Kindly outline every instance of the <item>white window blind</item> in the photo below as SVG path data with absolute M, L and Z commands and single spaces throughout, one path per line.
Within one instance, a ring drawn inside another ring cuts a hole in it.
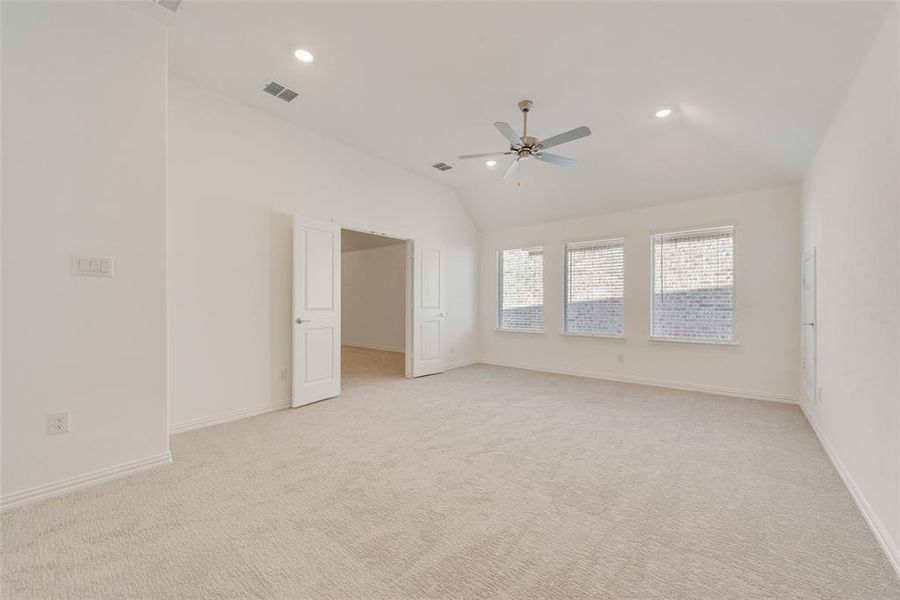
M 498 329 L 526 331 L 543 331 L 543 247 L 518 248 L 498 252 L 499 272 Z
M 624 239 L 567 243 L 565 255 L 565 329 L 567 333 L 620 336 L 624 336 Z
M 651 338 L 714 342 L 734 342 L 734 227 L 728 227 L 658 234 L 653 235 L 653 288 L 651 324 Z

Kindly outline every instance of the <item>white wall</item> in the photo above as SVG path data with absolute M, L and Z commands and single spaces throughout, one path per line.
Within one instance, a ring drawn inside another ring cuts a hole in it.
M 290 381 L 280 381 L 279 371 L 290 366 L 291 349 L 291 214 L 297 214 L 437 244 L 447 252 L 447 352 L 451 364 L 476 358 L 476 229 L 455 194 L 449 189 L 260 112 L 180 78 L 170 80 L 169 178 L 169 213 L 170 421 L 177 429 L 285 404 L 290 395 Z
M 405 244 L 400 244 L 364 249 L 342 253 L 342 342 L 346 344 L 399 351 L 405 351 L 405 283 L 404 276 L 406 256 Z
M 779 400 L 797 401 L 799 369 L 799 331 L 800 223 L 798 190 L 790 187 L 734 195 L 485 233 L 481 245 L 480 325 L 483 360 L 494 363 Z M 736 346 L 649 341 L 651 233 L 727 224 L 735 224 Z M 561 336 L 563 307 L 563 245 L 568 241 L 625 237 L 625 340 Z M 497 253 L 499 249 L 544 244 L 544 334 L 496 332 Z M 621 353 L 625 362 L 617 362 Z
M 900 573 L 900 245 L 900 65 L 900 42 L 898 38 L 898 12 L 895 8 L 871 49 L 821 145 L 803 183 L 803 245 L 806 250 L 815 247 L 817 255 L 817 327 L 818 387 L 822 389 L 821 401 L 804 397 L 804 408 L 892 556 Z
M 165 253 L 166 119 L 166 40 L 163 28 L 131 10 L 109 4 L 77 3 L 2 3 L 3 171 L 3 320 L 2 491 L 4 505 L 51 490 L 54 483 L 74 484 L 73 478 L 97 471 L 108 475 L 116 466 L 167 462 Z M 70 276 L 70 255 L 107 256 L 115 260 L 115 276 L 109 279 Z M 47 435 L 47 413 L 69 410 L 71 432 L 54 436 Z

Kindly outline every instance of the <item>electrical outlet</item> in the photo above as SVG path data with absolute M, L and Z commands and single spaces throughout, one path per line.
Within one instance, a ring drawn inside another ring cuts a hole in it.
M 49 414 L 47 422 L 48 434 L 53 435 L 69 432 L 69 415 L 67 410 L 63 412 Z
M 286 368 L 281 368 L 279 376 L 279 380 L 283 382 L 288 380 L 288 369 Z
M 450 346 L 449 349 L 449 355 L 453 356 L 454 354 L 455 356 L 455 346 Z
M 622 363 L 624 362 L 624 356 L 622 353 L 618 353 L 617 356 L 617 362 Z

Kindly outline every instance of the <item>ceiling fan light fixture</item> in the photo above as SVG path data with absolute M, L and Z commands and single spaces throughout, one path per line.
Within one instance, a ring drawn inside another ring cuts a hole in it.
M 298 49 L 294 52 L 294 56 L 301 62 L 305 63 L 309 63 L 313 62 L 314 58 L 313 54 L 307 50 L 303 49 Z
M 573 167 L 577 164 L 577 160 L 554 154 L 546 153 L 544 150 L 583 138 L 592 134 L 590 128 L 583 126 L 575 128 L 542 140 L 528 134 L 528 115 L 533 107 L 533 102 L 529 100 L 523 100 L 518 103 L 518 107 L 523 116 L 523 125 L 521 137 L 507 122 L 495 122 L 494 126 L 497 130 L 509 143 L 509 150 L 495 152 L 461 155 L 457 158 L 464 160 L 473 159 L 487 159 L 485 163 L 489 169 L 498 164 L 494 157 L 514 156 L 513 161 L 502 177 L 507 178 L 517 174 L 520 162 L 532 159 L 549 164 L 562 167 Z
M 672 109 L 668 108 L 662 108 L 655 113 L 656 118 L 665 118 L 671 115 L 672 111 Z

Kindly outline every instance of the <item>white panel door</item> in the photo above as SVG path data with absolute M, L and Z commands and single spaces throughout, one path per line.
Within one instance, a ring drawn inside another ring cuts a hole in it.
M 816 371 L 817 367 L 816 352 L 816 257 L 815 248 L 804 256 L 802 274 L 802 313 L 802 366 L 803 384 L 807 395 L 810 400 L 817 403 L 817 394 Z
M 341 305 L 341 242 L 340 227 L 332 223 L 322 222 L 294 216 L 293 235 L 293 384 L 292 403 L 294 407 L 340 395 Z
M 444 281 L 442 252 L 438 249 L 414 243 L 413 288 L 413 377 L 417 377 L 442 372 L 446 369 L 444 349 L 446 330 L 444 306 Z

